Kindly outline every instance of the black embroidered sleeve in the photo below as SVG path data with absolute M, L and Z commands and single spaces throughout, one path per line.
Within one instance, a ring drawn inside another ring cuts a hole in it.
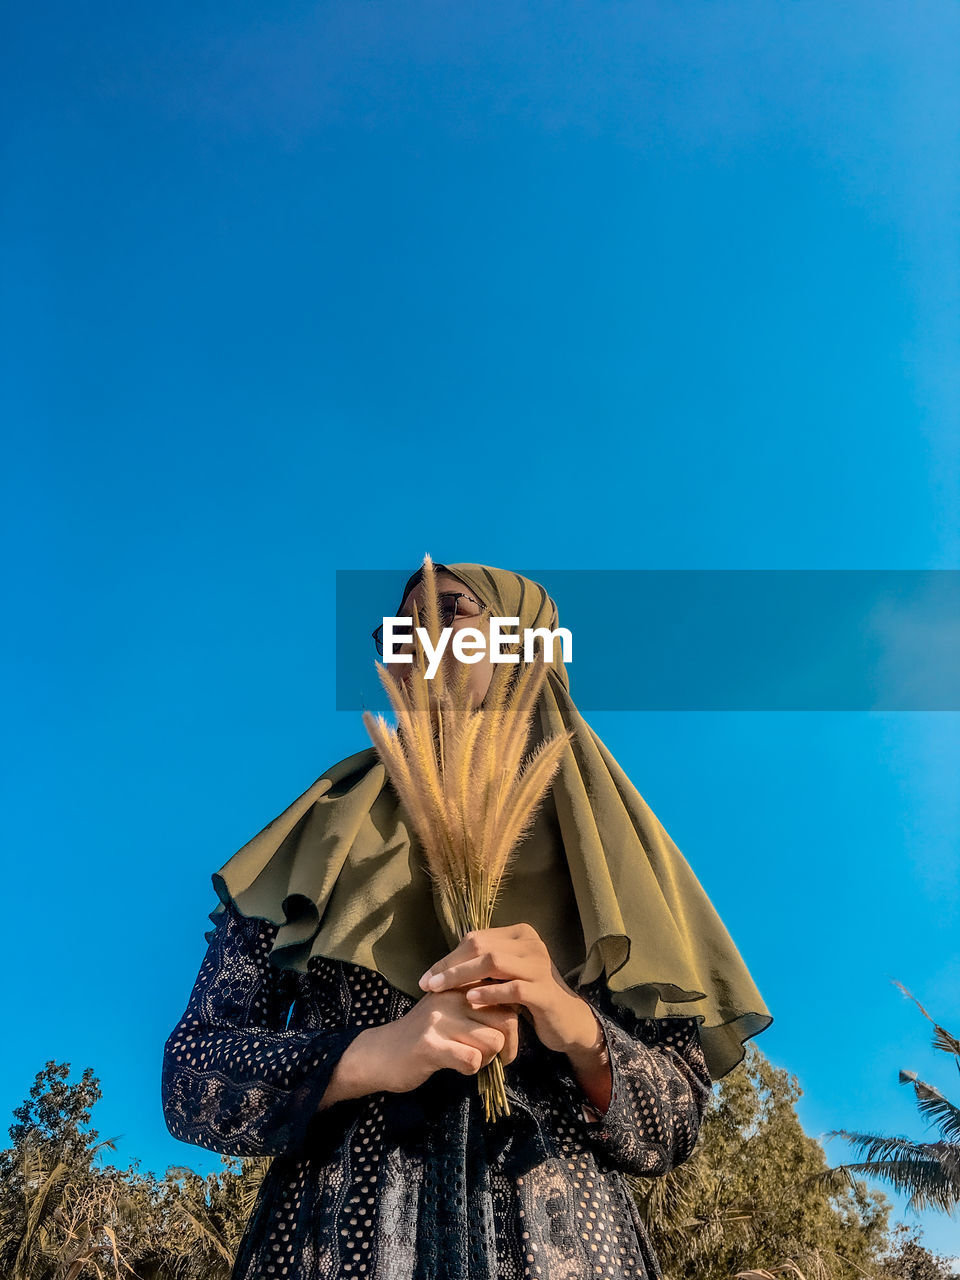
M 293 998 L 286 973 L 269 963 L 268 954 L 277 926 L 256 917 L 244 917 L 229 902 L 210 941 L 185 1013 L 166 1041 L 163 1054 L 161 1087 L 163 1114 L 170 1133 L 180 1140 L 233 1156 L 273 1156 L 302 1150 L 310 1124 L 341 1054 L 362 1028 L 337 1026 L 322 1030 L 287 1030 L 286 1025 Z
M 622 1171 L 637 1176 L 660 1177 L 688 1159 L 693 1152 L 713 1086 L 702 1049 L 697 1018 L 639 1018 L 592 991 L 580 991 L 595 1011 L 604 1031 L 612 1075 L 612 1094 L 606 1113 L 584 1126 L 595 1149 Z M 579 1110 L 587 1100 L 572 1071 L 563 1074 L 569 1097 Z

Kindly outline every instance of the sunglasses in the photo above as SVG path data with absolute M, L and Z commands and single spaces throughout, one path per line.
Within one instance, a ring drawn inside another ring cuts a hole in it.
M 483 609 L 481 603 L 465 592 L 438 592 L 440 618 L 443 627 L 450 626 L 456 617 L 479 617 Z M 383 656 L 383 624 L 381 623 L 372 633 L 378 655 Z

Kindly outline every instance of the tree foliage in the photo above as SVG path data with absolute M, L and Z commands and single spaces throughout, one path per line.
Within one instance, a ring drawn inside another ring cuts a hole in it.
M 820 1142 L 804 1133 L 794 1107 L 802 1091 L 795 1077 L 770 1063 L 754 1043 L 747 1043 L 744 1060 L 716 1086 L 693 1157 L 663 1178 L 633 1183 L 637 1199 L 669 1280 L 727 1280 L 742 1272 L 769 1272 L 784 1265 L 807 1280 L 838 1280 L 842 1277 L 893 1275 L 880 1267 L 891 1246 L 890 1201 L 845 1170 L 832 1171 Z
M 632 1183 L 669 1280 L 727 1280 L 751 1269 L 768 1276 L 789 1262 L 796 1280 L 832 1280 L 854 1275 L 886 1280 L 947 1280 L 951 1272 L 903 1228 L 889 1229 L 887 1199 L 844 1171 L 830 1171 L 821 1144 L 804 1134 L 793 1106 L 801 1093 L 795 1078 L 774 1066 L 750 1043 L 744 1061 L 716 1087 L 693 1157 L 665 1177 Z M 186 1167 L 170 1167 L 162 1178 L 139 1171 L 139 1160 L 124 1168 L 99 1163 L 102 1154 L 116 1147 L 91 1127 L 92 1110 L 101 1096 L 99 1082 L 89 1067 L 71 1084 L 68 1065 L 49 1061 L 38 1074 L 9 1131 L 12 1145 L 0 1153 L 0 1277 L 11 1280 L 226 1280 L 270 1160 L 223 1157 L 220 1171 L 203 1176 Z
M 852 1173 L 867 1173 L 911 1194 L 907 1206 L 913 1209 L 932 1207 L 952 1214 L 960 1204 L 960 1108 L 934 1086 L 918 1078 L 913 1070 L 900 1070 L 899 1083 L 913 1085 L 916 1104 L 922 1118 L 938 1127 L 940 1137 L 934 1141 L 914 1140 L 906 1137 L 833 1131 L 857 1149 L 865 1157 L 862 1161 L 842 1166 Z M 951 1055 L 960 1072 L 960 1040 L 933 1019 L 920 1002 L 900 982 L 895 982 L 933 1026 L 932 1048 Z

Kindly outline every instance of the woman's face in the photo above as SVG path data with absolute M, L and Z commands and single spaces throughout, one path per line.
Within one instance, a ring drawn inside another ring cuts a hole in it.
M 467 693 L 475 706 L 482 702 L 489 688 L 494 668 L 487 646 L 480 660 L 468 666 Z M 423 616 L 424 610 L 425 587 L 422 580 L 409 592 L 402 605 L 397 616 L 412 616 L 412 604 L 416 603 L 421 625 L 425 625 Z M 437 592 L 465 592 L 476 600 L 470 587 L 446 571 L 436 570 Z M 455 632 L 471 627 L 480 631 L 489 641 L 489 618 L 457 615 L 449 625 Z M 408 679 L 412 671 L 411 664 L 387 664 L 389 668 L 395 666 L 396 672 L 402 680 Z M 443 660 L 456 661 L 451 650 L 453 639 L 451 635 Z M 409 652 L 408 646 L 402 648 L 401 652 Z

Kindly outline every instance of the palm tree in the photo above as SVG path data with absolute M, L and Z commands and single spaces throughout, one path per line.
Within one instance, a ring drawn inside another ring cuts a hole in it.
M 170 1202 L 181 1239 L 179 1261 L 208 1280 L 221 1275 L 228 1276 L 257 1200 L 263 1181 L 274 1157 L 251 1157 L 241 1158 L 224 1156 L 222 1160 L 223 1170 L 203 1177 L 187 1167 L 170 1166 L 166 1175 Z M 168 1243 L 172 1259 L 178 1256 L 171 1238 Z
M 907 1138 L 854 1133 L 843 1130 L 831 1130 L 826 1136 L 841 1136 L 866 1157 L 862 1162 L 838 1166 L 826 1172 L 833 1177 L 839 1174 L 865 1173 L 887 1181 L 900 1190 L 912 1193 L 907 1207 L 916 1210 L 930 1207 L 951 1215 L 960 1201 L 960 1109 L 933 1086 L 919 1079 L 915 1072 L 900 1070 L 899 1084 L 913 1083 L 919 1112 L 939 1127 L 940 1139 L 932 1142 L 914 1141 Z M 913 1001 L 935 1028 L 932 1043 L 935 1049 L 952 1054 L 960 1072 L 960 1041 L 935 1021 L 906 987 L 894 980 L 896 985 Z
M 55 1276 L 73 1280 L 82 1273 L 119 1279 L 129 1273 L 118 1248 L 116 1224 L 125 1207 L 124 1188 L 120 1179 L 98 1172 L 84 1181 L 79 1178 L 76 1162 L 64 1148 L 53 1148 L 31 1136 L 23 1140 L 7 1166 L 22 1194 L 5 1199 L 0 1207 L 0 1251 L 10 1280 L 36 1280 L 40 1277 Z M 104 1147 L 116 1150 L 113 1140 L 106 1139 L 88 1148 L 92 1155 Z

